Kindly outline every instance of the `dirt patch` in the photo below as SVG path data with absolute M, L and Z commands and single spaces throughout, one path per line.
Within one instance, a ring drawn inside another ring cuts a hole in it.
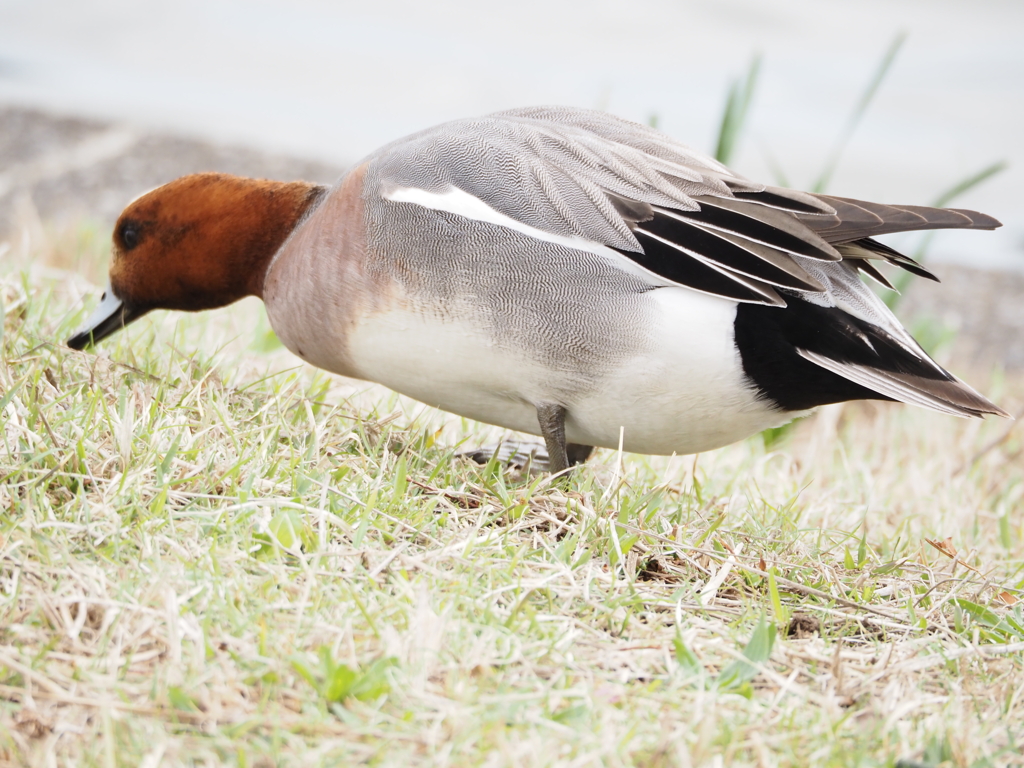
M 786 632 L 787 636 L 796 639 L 805 639 L 817 636 L 820 632 L 820 621 L 815 617 L 805 614 L 795 614 L 792 618 Z

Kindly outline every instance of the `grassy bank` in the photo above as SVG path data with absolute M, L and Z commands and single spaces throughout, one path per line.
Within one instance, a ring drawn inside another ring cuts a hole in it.
M 964 421 L 902 406 L 863 404 L 827 408 L 770 444 L 761 436 L 700 457 L 648 458 L 602 451 L 564 486 L 456 459 L 456 450 L 500 437 L 501 431 L 424 408 L 385 390 L 316 373 L 274 345 L 258 302 L 196 316 L 156 313 L 91 353 L 73 353 L 61 344 L 99 297 L 107 237 L 81 229 L 57 239 L 37 235 L 0 256 L 4 320 L 0 384 L 0 759 L 43 765 L 705 765 L 750 766 L 1024 765 L 1024 592 L 1024 435 L 1002 421 Z M 1024 382 L 982 371 L 971 381 L 1014 414 L 1024 406 Z

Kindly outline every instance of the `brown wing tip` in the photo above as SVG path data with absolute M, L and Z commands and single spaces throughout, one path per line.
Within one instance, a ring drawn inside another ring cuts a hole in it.
M 979 410 L 976 415 L 979 419 L 987 415 L 993 415 L 1008 419 L 1012 421 L 1016 421 L 1016 417 L 1001 408 L 990 402 L 988 402 L 988 410 Z
M 970 228 L 992 230 L 1002 227 L 1002 222 L 991 216 L 976 211 L 965 209 L 947 209 L 967 217 L 971 220 L 972 224 Z
M 962 406 L 957 409 L 960 411 L 959 415 L 969 418 L 983 418 L 990 415 L 1015 420 L 1014 416 L 990 402 L 986 401 L 987 405 L 983 407 L 966 407 Z
M 987 415 L 992 415 L 1008 418 L 1013 418 L 1010 414 L 993 403 L 964 382 L 955 377 L 949 382 L 931 381 L 917 377 L 913 377 L 912 385 L 916 385 L 919 390 L 933 395 L 960 410 L 965 417 L 982 418 Z M 906 377 L 908 381 L 912 378 Z

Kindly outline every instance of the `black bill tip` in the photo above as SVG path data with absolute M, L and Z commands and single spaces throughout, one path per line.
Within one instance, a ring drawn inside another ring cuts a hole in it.
M 101 297 L 101 301 L 80 330 L 67 340 L 67 344 L 71 349 L 82 350 L 115 333 L 145 313 L 126 304 L 116 297 L 109 285 Z

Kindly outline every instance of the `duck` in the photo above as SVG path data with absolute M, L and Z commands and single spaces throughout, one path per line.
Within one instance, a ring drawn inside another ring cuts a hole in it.
M 280 342 L 301 359 L 329 372 L 378 383 L 440 410 L 542 438 L 550 472 L 565 472 L 601 447 L 652 455 L 693 454 L 724 446 L 833 403 L 864 399 L 898 401 L 963 418 L 1008 414 L 932 360 L 863 278 L 894 288 L 878 265 L 886 264 L 936 281 L 922 265 L 874 238 L 890 233 L 934 229 L 995 229 L 1001 222 L 972 210 L 884 204 L 804 192 L 752 181 L 660 131 L 600 111 L 538 106 L 448 122 L 389 143 L 359 162 L 332 186 L 203 173 L 180 177 L 133 200 L 115 223 L 109 281 L 99 305 L 67 345 L 78 351 L 99 342 L 153 310 L 205 311 L 257 295 Z

